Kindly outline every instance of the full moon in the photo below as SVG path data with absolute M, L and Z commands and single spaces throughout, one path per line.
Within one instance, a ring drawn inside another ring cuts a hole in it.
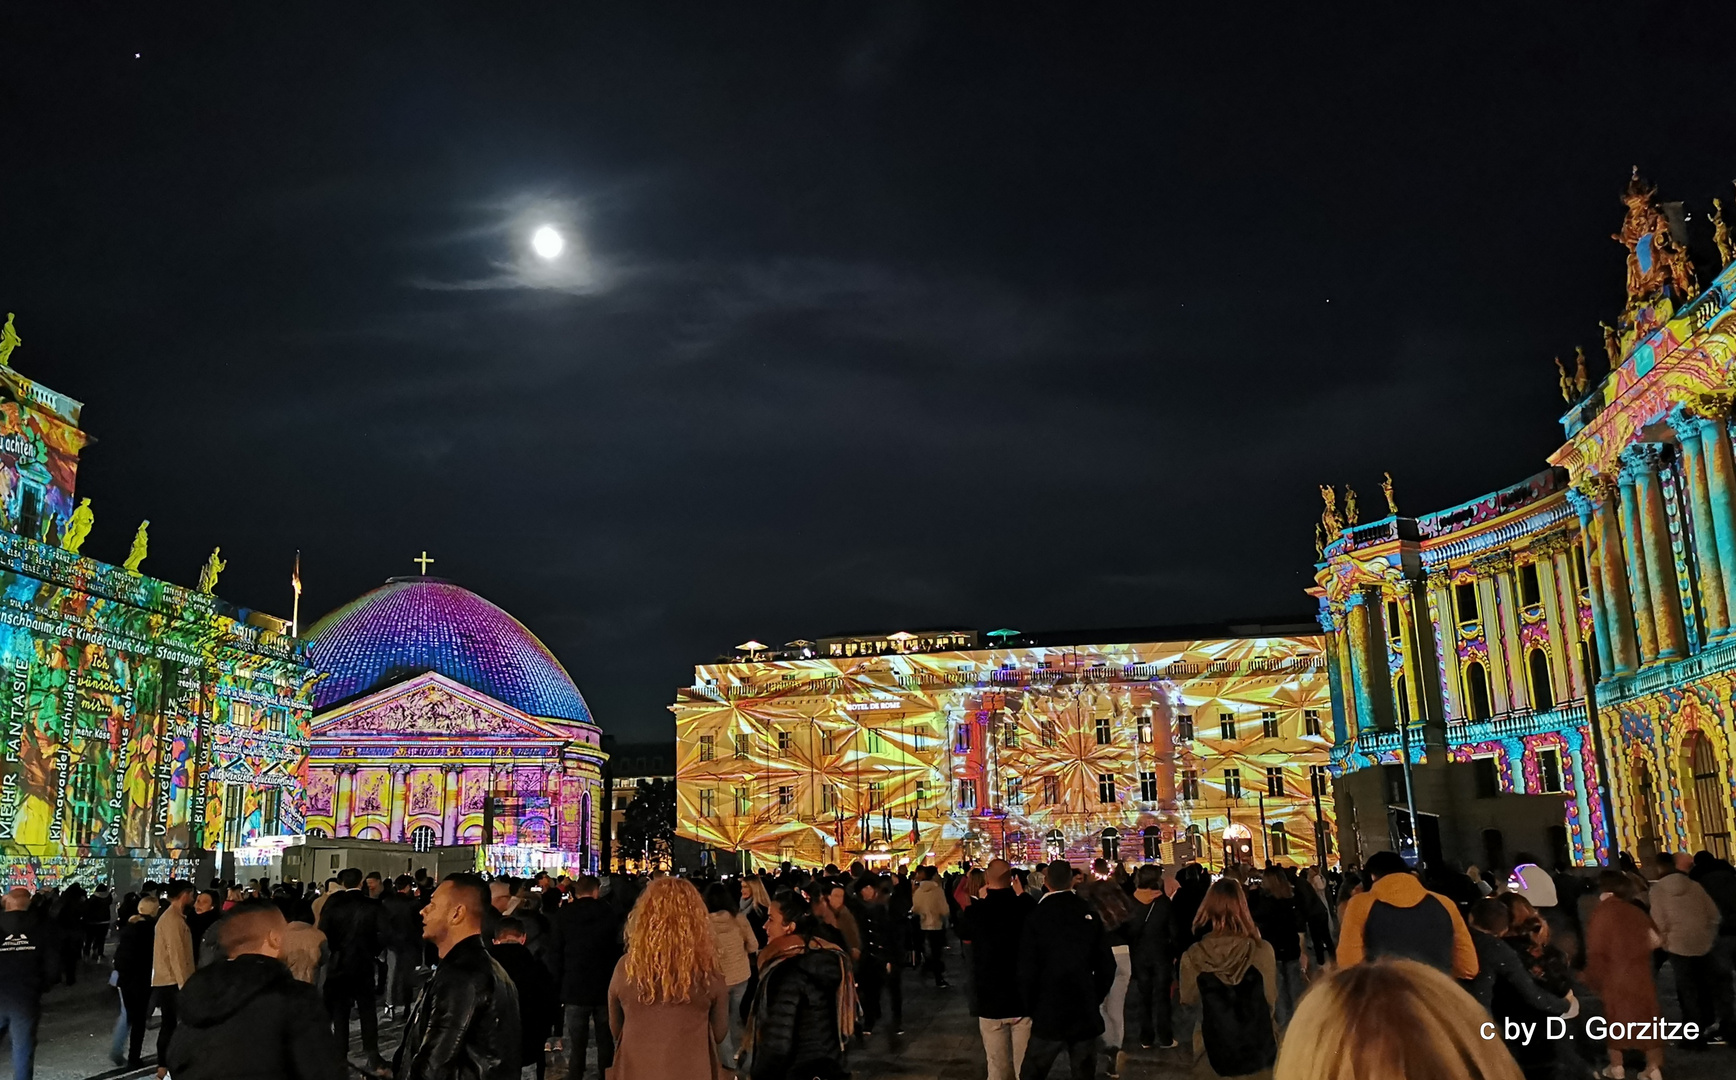
M 554 227 L 545 225 L 536 230 L 531 239 L 533 249 L 540 257 L 551 260 L 559 256 L 564 248 L 564 239 Z

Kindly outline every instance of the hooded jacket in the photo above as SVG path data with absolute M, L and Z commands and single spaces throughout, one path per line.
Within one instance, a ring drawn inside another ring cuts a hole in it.
M 1338 966 L 1346 967 L 1381 956 L 1394 956 L 1423 962 L 1464 982 L 1476 977 L 1479 967 L 1475 945 L 1455 905 L 1442 895 L 1428 891 L 1413 874 L 1392 872 L 1376 880 L 1368 891 L 1350 897 L 1345 907 L 1337 955 Z
M 1228 985 L 1239 985 L 1249 970 L 1257 970 L 1261 976 L 1263 991 L 1269 1008 L 1275 1005 L 1277 994 L 1277 965 L 1272 945 L 1264 940 L 1209 931 L 1181 956 L 1179 998 L 1182 1004 L 1192 1006 L 1199 1003 L 1199 976 L 1211 973 Z M 1196 1023 L 1193 1043 L 1197 1076 L 1204 1065 L 1208 1075 L 1203 1028 Z
M 179 996 L 179 1026 L 170 1047 L 168 1067 L 177 1080 L 342 1080 L 346 1071 L 318 992 L 310 985 L 297 981 L 282 962 L 262 955 L 246 954 L 199 969 L 188 979 Z
M 945 893 L 939 882 L 933 879 L 927 879 L 917 885 L 913 895 L 911 911 L 920 918 L 921 929 L 925 931 L 936 931 L 945 929 L 947 919 L 950 912 Z
M 1684 956 L 1701 956 L 1710 952 L 1715 942 L 1722 916 L 1716 904 L 1702 886 L 1683 873 L 1671 872 L 1656 880 L 1649 889 L 1651 916 L 1662 938 L 1664 952 Z

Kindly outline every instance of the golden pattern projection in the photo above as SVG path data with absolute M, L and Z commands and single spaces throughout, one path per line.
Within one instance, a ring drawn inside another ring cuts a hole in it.
M 1225 828 L 1247 829 L 1254 858 L 1311 864 L 1320 815 L 1330 836 L 1333 812 L 1325 778 L 1332 735 L 1328 680 L 1318 635 L 793 659 L 700 666 L 673 706 L 677 727 L 678 833 L 717 849 L 748 852 L 761 862 L 952 862 L 1001 854 L 1023 864 L 1054 857 L 1174 860 L 1189 848 L 1211 866 L 1222 865 Z

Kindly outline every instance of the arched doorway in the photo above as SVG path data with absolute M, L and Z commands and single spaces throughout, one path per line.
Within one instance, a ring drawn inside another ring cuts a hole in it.
M 1224 860 L 1226 868 L 1239 863 L 1253 864 L 1253 847 L 1251 830 L 1246 826 L 1232 823 L 1224 829 L 1223 840 Z
M 1108 827 L 1101 832 L 1101 850 L 1103 858 L 1112 863 L 1119 861 L 1119 851 L 1120 837 L 1119 830 L 1114 827 Z
M 1719 859 L 1729 859 L 1731 850 L 1731 837 L 1729 821 L 1730 800 L 1721 762 L 1710 740 L 1703 732 L 1695 731 L 1685 740 L 1682 755 L 1689 777 L 1692 803 L 1690 821 L 1690 833 L 1698 833 L 1697 849 L 1705 849 Z
M 1152 862 L 1161 861 L 1161 832 L 1158 826 L 1146 826 L 1142 831 L 1143 851 L 1144 860 Z
M 1642 865 L 1649 865 L 1657 852 L 1659 835 L 1656 804 L 1656 790 L 1649 767 L 1644 760 L 1636 757 L 1633 762 L 1633 805 L 1638 835 L 1636 839 L 1638 859 Z

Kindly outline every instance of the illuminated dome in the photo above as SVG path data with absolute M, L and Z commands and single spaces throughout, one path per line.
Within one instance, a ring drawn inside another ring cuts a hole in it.
M 398 577 L 325 616 L 307 632 L 314 667 L 328 675 L 315 686 L 315 708 L 324 708 L 426 672 L 436 672 L 533 716 L 594 722 L 585 702 L 570 676 L 545 645 L 510 614 L 474 593 L 438 578 Z

